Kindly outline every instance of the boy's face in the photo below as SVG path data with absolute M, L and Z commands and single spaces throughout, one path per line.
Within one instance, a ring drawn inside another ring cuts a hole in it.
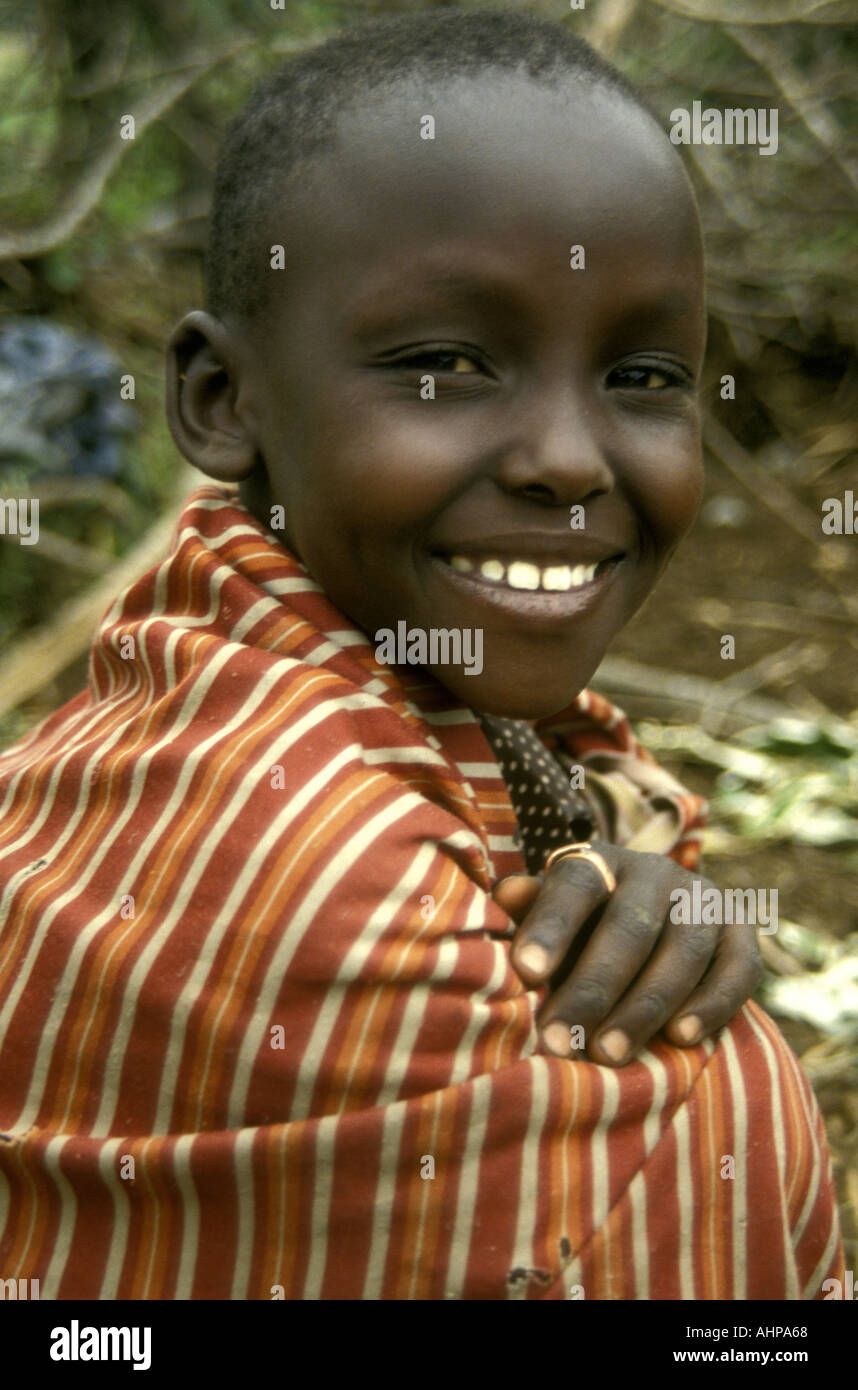
M 589 86 L 556 93 L 523 77 L 488 75 L 481 79 L 388 90 L 341 119 L 338 148 L 313 163 L 269 237 L 285 246 L 286 271 L 271 271 L 269 322 L 249 340 L 252 369 L 242 388 L 268 475 L 245 483 L 243 496 L 267 525 L 273 503 L 286 509 L 286 541 L 335 603 L 373 639 L 378 629 L 483 629 L 483 671 L 468 675 L 465 665 L 432 668 L 437 678 L 473 709 L 533 720 L 564 708 L 590 679 L 612 639 L 638 609 L 697 511 L 703 482 L 695 383 L 704 350 L 703 276 L 697 217 L 675 154 L 643 115 L 614 91 Z M 421 116 L 434 115 L 435 139 L 421 139 Z

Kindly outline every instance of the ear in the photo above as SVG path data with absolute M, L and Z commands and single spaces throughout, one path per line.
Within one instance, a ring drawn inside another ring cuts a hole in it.
M 250 411 L 246 404 L 247 360 L 237 336 L 229 331 L 222 322 L 207 313 L 197 310 L 185 315 L 171 336 L 167 347 L 166 408 L 169 427 L 176 445 L 186 459 L 208 476 L 221 481 L 237 482 L 252 474 L 257 457 L 257 441 Z

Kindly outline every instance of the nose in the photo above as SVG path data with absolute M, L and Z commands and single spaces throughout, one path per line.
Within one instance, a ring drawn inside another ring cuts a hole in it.
M 595 395 L 573 385 L 566 380 L 551 391 L 542 390 L 523 406 L 514 428 L 514 435 L 497 471 L 497 480 L 504 489 L 559 504 L 569 504 L 612 491 L 615 485 L 614 474 L 608 460 L 599 405 Z

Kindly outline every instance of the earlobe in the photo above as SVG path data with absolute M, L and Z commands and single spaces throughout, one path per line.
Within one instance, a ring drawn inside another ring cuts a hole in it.
M 197 310 L 185 316 L 171 335 L 167 349 L 166 380 L 166 411 L 170 431 L 179 450 L 188 461 L 208 476 L 220 481 L 239 482 L 253 472 L 257 457 L 257 439 L 244 411 L 238 407 L 242 382 L 241 347 L 225 325 L 207 313 Z

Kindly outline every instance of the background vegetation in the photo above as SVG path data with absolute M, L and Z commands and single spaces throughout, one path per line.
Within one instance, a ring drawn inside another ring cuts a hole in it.
M 596 684 L 626 706 L 652 750 L 713 802 L 713 828 L 707 842 L 707 871 L 726 886 L 779 888 L 782 928 L 765 942 L 769 972 L 762 994 L 805 1062 L 823 1106 L 834 1148 L 850 1268 L 858 1267 L 858 817 L 857 537 L 822 534 L 822 500 L 858 490 L 858 267 L 855 260 L 858 135 L 854 88 L 858 39 L 851 4 L 821 0 L 601 0 L 575 12 L 562 0 L 539 0 L 513 7 L 558 18 L 587 37 L 641 86 L 665 121 L 677 105 L 778 107 L 780 148 L 773 158 L 735 147 L 686 147 L 685 155 L 700 198 L 707 239 L 710 341 L 704 390 L 709 482 L 701 518 L 664 584 L 606 662 Z M 374 14 L 441 8 L 447 0 L 286 0 L 276 11 L 267 0 L 90 0 L 79 6 L 60 0 L 0 0 L 0 316 L 50 320 L 94 336 L 136 380 L 136 402 L 123 424 L 115 470 L 57 460 L 47 472 L 8 427 L 13 398 L 0 395 L 0 497 L 33 491 L 41 498 L 41 544 L 29 549 L 0 538 L 0 747 L 81 687 L 90 632 L 116 590 L 160 556 L 179 497 L 195 483 L 168 442 L 161 402 L 163 344 L 176 318 L 201 300 L 201 259 L 218 134 L 258 79 L 297 47 Z M 736 662 L 719 657 L 723 633 L 736 636 Z M 135 115 L 136 139 L 119 139 L 120 117 Z M 720 378 L 735 376 L 736 400 L 721 400 Z M 81 406 L 54 398 L 58 416 Z

